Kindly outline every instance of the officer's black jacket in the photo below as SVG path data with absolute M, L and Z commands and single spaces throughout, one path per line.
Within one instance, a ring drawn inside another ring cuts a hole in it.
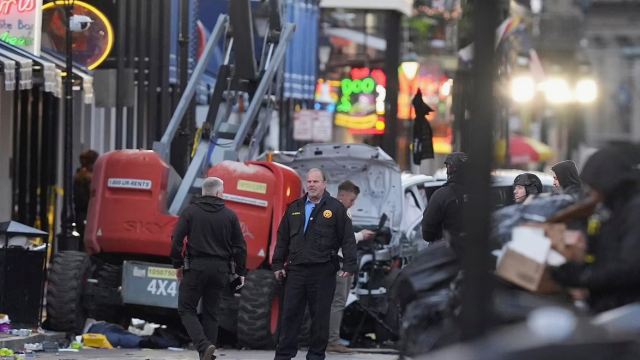
M 307 198 L 307 194 L 290 204 L 287 208 L 279 227 L 277 234 L 277 242 L 272 261 L 272 270 L 277 271 L 283 269 L 288 257 L 291 265 L 322 263 L 332 260 L 331 253 L 336 254 L 342 246 L 344 260 L 343 271 L 353 275 L 357 269 L 357 256 L 356 243 L 351 220 L 347 214 L 347 210 L 341 202 L 325 191 L 323 196 L 316 206 L 310 217 L 306 232 L 304 230 L 306 216 L 305 211 L 305 205 Z

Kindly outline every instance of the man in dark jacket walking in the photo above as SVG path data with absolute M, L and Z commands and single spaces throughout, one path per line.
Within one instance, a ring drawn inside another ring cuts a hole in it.
M 328 343 L 331 308 L 336 286 L 336 274 L 340 269 L 337 252 L 342 248 L 344 262 L 340 276 L 347 278 L 353 275 L 357 269 L 356 243 L 351 220 L 346 207 L 326 191 L 326 177 L 320 169 L 311 169 L 307 175 L 307 194 L 290 204 L 286 210 L 277 232 L 277 241 L 272 261 L 272 269 L 276 278 L 281 279 L 286 276 L 286 281 L 282 311 L 280 322 L 280 336 L 276 351 L 275 360 L 291 360 L 297 356 L 297 339 L 307 304 L 311 318 L 311 338 L 306 360 L 324 360 Z M 288 265 L 288 270 L 284 269 L 286 261 Z
M 455 152 L 446 157 L 445 164 L 446 164 L 448 180 L 442 187 L 433 193 L 423 214 L 422 227 L 423 239 L 428 242 L 433 242 L 443 238 L 443 231 L 448 231 L 453 238 L 457 238 L 462 232 L 462 219 L 461 212 L 462 204 L 466 201 L 465 174 L 465 163 L 468 159 L 468 154 L 461 152 Z
M 172 237 L 171 257 L 178 281 L 180 281 L 178 307 L 182 321 L 202 360 L 213 360 L 218 332 L 217 310 L 224 290 L 229 283 L 231 259 L 236 263 L 235 272 L 241 277 L 237 289 L 243 286 L 246 272 L 247 247 L 237 215 L 231 210 L 226 208 L 223 199 L 223 181 L 218 178 L 212 177 L 204 180 L 202 186 L 202 197 L 182 211 Z M 201 297 L 203 301 L 203 317 L 201 326 L 197 316 L 197 306 Z M 185 236 L 187 240 L 185 256 L 183 254 Z
M 608 146 L 595 153 L 587 160 L 582 173 L 582 180 L 590 187 L 593 196 L 601 200 L 603 207 L 590 221 L 588 255 L 585 263 L 569 262 L 553 270 L 552 275 L 562 285 L 573 288 L 586 288 L 589 292 L 589 301 L 592 311 L 598 313 L 635 302 L 640 301 L 640 262 L 638 258 L 640 251 L 640 190 L 640 146 L 629 144 L 618 144 Z

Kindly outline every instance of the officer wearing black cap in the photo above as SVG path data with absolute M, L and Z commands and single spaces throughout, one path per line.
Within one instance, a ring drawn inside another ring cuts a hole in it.
M 524 173 L 517 176 L 514 180 L 514 199 L 517 204 L 522 203 L 531 195 L 536 195 L 542 193 L 543 187 L 540 179 L 536 175 L 529 173 Z

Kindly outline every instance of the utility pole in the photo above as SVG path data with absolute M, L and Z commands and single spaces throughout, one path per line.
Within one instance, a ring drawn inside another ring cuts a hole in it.
M 385 130 L 382 136 L 382 144 L 381 148 L 391 157 L 396 160 L 397 150 L 398 124 L 397 114 L 398 110 L 399 77 L 400 55 L 401 23 L 402 13 L 395 11 L 387 11 L 385 36 L 387 43 L 385 58 L 385 72 L 387 77 L 387 81 L 385 105 L 386 109 L 385 120 Z
M 65 85 L 64 126 L 63 179 L 63 199 L 61 229 L 58 239 L 70 250 L 82 250 L 82 244 L 78 243 L 80 238 L 74 230 L 74 220 L 75 222 L 73 199 L 73 152 L 73 76 L 72 39 L 71 22 L 73 14 L 74 0 L 65 0 L 64 4 L 64 8 L 66 16 L 66 68 Z
M 463 216 L 465 228 L 464 251 L 462 262 L 465 276 L 465 284 L 462 302 L 462 335 L 463 341 L 472 341 L 486 334 L 491 324 L 492 283 L 489 271 L 491 262 L 489 240 L 492 203 L 490 188 L 491 184 L 491 167 L 493 158 L 494 92 L 495 70 L 495 32 L 498 22 L 498 0 L 486 0 L 473 9 L 474 49 L 472 79 L 474 84 L 470 103 L 471 117 L 469 124 L 469 131 L 474 137 L 469 136 L 468 152 L 469 156 L 467 172 L 474 175 L 474 181 L 469 182 L 467 189 L 469 199 L 463 208 Z

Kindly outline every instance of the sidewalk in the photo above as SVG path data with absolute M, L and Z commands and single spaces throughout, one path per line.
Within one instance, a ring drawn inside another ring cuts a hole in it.
M 86 359 L 97 360 L 113 360 L 117 359 L 128 360 L 198 360 L 198 353 L 194 351 L 147 350 L 136 350 L 114 349 L 112 350 L 81 350 L 77 352 L 62 352 L 55 354 L 38 353 L 38 359 L 43 360 L 54 360 L 65 359 L 82 360 Z M 215 354 L 219 360 L 272 360 L 274 355 L 274 351 L 256 351 L 225 349 L 219 349 Z M 396 360 L 399 355 L 389 355 L 365 353 L 349 355 L 337 355 L 327 354 L 326 360 Z M 305 360 L 306 352 L 300 351 L 295 359 L 300 360 Z
M 45 341 L 49 341 L 56 342 L 65 338 L 65 333 L 57 333 L 51 332 L 44 334 L 35 334 L 27 337 L 23 336 L 15 336 L 3 334 L 0 334 L 0 348 L 7 348 L 15 351 L 24 349 L 24 344 L 31 343 L 40 343 Z

